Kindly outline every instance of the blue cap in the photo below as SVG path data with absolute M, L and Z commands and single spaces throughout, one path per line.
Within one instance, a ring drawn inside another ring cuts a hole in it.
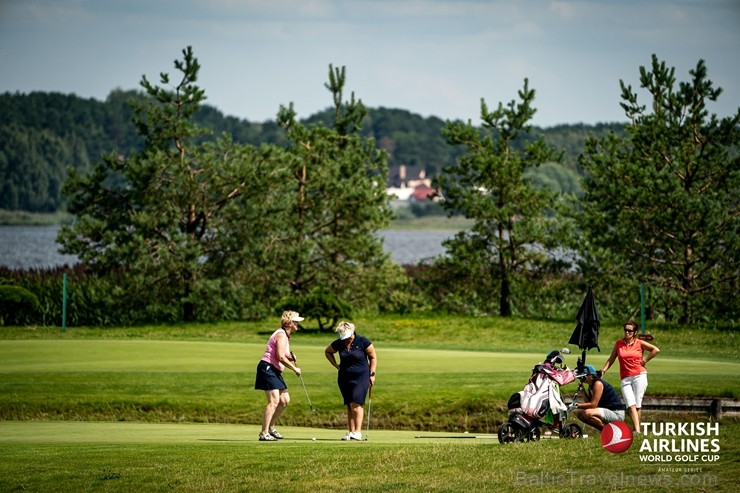
M 584 370 L 586 375 L 592 375 L 596 376 L 597 375 L 597 371 L 593 365 L 592 365 L 589 364 L 584 366 Z

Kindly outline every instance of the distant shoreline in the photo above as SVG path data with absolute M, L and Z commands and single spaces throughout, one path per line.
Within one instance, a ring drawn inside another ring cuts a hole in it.
M 471 229 L 474 221 L 461 217 L 450 217 L 433 215 L 414 218 L 401 218 L 393 220 L 388 227 L 383 229 L 394 230 L 403 230 L 454 231 Z
M 65 212 L 43 213 L 37 213 L 25 211 L 11 211 L 0 208 L 0 225 L 7 226 L 48 226 L 68 223 L 72 221 L 73 217 L 71 214 Z

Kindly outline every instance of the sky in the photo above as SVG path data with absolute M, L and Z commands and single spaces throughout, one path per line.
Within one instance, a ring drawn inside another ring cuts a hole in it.
M 650 66 L 652 53 L 676 71 L 676 80 L 687 81 L 700 58 L 706 62 L 709 80 L 725 91 L 709 110 L 721 117 L 737 113 L 740 103 L 740 0 L 168 0 L 0 0 L 0 93 L 60 92 L 103 101 L 113 89 L 139 89 L 142 76 L 159 83 L 159 73 L 177 74 L 173 64 L 190 45 L 201 66 L 198 85 L 205 90 L 208 104 L 229 115 L 257 123 L 275 119 L 280 107 L 292 103 L 300 119 L 332 106 L 331 95 L 326 88 L 330 65 L 346 68 L 345 101 L 352 93 L 368 107 L 403 109 L 426 117 L 479 122 L 481 98 L 491 109 L 516 99 L 526 77 L 536 93 L 533 125 L 548 127 L 560 124 L 624 122 L 619 81 L 624 80 L 640 95 L 639 103 L 649 105 L 648 96 L 639 90 L 639 67 Z

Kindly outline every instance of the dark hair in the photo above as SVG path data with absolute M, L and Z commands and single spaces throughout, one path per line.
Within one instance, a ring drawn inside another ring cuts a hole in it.
M 631 326 L 632 328 L 635 332 L 638 331 L 639 327 L 636 321 L 629 321 L 624 324 L 624 328 Z

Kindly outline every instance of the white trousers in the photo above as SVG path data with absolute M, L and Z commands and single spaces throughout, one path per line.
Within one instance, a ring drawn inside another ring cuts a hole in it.
M 643 397 L 647 387 L 648 386 L 647 373 L 642 373 L 635 376 L 627 377 L 621 380 L 621 391 L 627 408 L 634 406 L 638 409 L 641 409 Z

